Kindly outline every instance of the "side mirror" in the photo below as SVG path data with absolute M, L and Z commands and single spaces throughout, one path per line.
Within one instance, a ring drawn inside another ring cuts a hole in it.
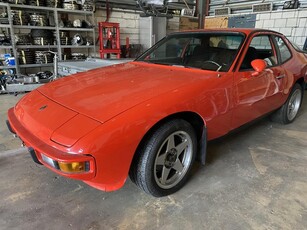
M 260 72 L 264 71 L 267 66 L 267 64 L 264 60 L 260 59 L 256 59 L 252 61 L 251 64 L 251 65 L 255 71 L 252 75 L 255 76 L 259 75 Z

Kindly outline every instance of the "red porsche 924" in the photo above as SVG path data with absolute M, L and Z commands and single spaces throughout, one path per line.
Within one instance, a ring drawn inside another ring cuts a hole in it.
M 8 124 L 10 131 L 18 135 L 27 147 L 34 161 L 65 177 L 81 180 L 93 187 L 105 191 L 117 190 L 122 187 L 129 175 L 133 182 L 146 192 L 157 197 L 164 196 L 175 192 L 181 188 L 187 180 L 195 158 L 205 163 L 207 141 L 220 137 L 245 124 L 270 113 L 273 120 L 285 124 L 294 121 L 301 105 L 307 76 L 307 54 L 291 43 L 281 34 L 273 31 L 254 29 L 224 29 L 222 30 L 204 30 L 174 33 L 164 38 L 134 61 L 129 63 L 101 68 L 69 76 L 47 84 L 26 95 L 12 108 L 8 111 Z

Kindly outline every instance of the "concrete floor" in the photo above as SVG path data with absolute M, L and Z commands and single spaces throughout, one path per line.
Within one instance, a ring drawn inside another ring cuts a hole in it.
M 209 144 L 209 154 L 206 167 L 195 166 L 194 174 L 185 187 L 174 195 L 158 199 L 145 194 L 140 190 L 129 180 L 121 190 L 111 193 L 107 193 L 96 190 L 79 181 L 72 180 L 61 177 L 41 166 L 34 164 L 26 150 L 20 148 L 20 142 L 12 137 L 5 128 L 6 111 L 9 107 L 13 106 L 21 96 L 15 97 L 11 95 L 0 95 L 0 229 L 128 229 L 213 229 L 233 229 L 237 230 L 256 229 L 307 229 L 307 100 L 305 100 L 301 111 L 296 121 L 292 124 L 285 126 L 273 123 L 266 118 L 244 130 L 213 143 Z

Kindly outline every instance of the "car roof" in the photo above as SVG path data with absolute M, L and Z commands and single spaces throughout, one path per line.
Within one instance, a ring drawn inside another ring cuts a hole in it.
M 282 34 L 276 31 L 266 29 L 252 28 L 211 28 L 209 29 L 201 29 L 187 30 L 173 33 L 171 34 L 184 33 L 193 33 L 202 32 L 206 32 L 227 33 L 243 33 L 247 35 L 252 34 L 250 33 L 261 32 L 271 32 L 280 34 Z

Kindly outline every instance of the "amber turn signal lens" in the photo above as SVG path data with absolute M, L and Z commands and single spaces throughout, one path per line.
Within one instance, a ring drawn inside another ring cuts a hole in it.
M 69 173 L 79 173 L 88 171 L 88 168 L 89 162 L 67 162 L 69 163 L 62 162 L 58 162 L 59 167 L 62 172 Z

